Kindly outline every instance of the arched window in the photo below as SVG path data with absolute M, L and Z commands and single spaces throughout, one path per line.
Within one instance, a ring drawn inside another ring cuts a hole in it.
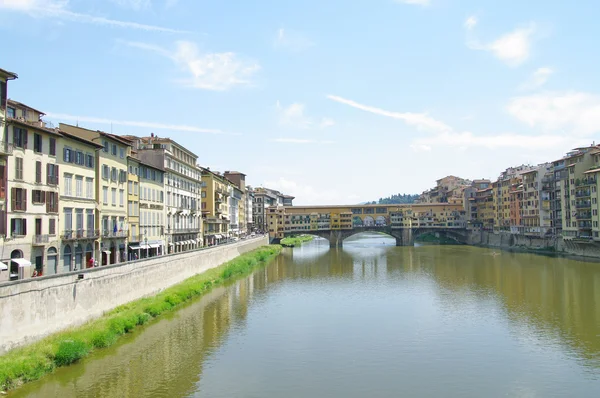
M 88 253 L 93 253 L 93 247 L 91 243 L 88 243 L 86 247 L 86 248 L 85 252 Z
M 63 251 L 63 271 L 68 273 L 71 269 L 72 259 L 72 250 L 70 245 L 66 245 Z
M 50 275 L 57 274 L 58 254 L 57 249 L 54 247 L 50 247 L 47 251 L 47 257 L 46 272 Z
M 50 247 L 47 252 L 48 252 L 49 257 L 51 255 L 56 255 L 57 253 L 57 249 L 53 247 Z
M 75 265 L 76 269 L 82 269 L 83 264 L 82 263 L 83 253 L 83 249 L 80 243 L 76 246 L 75 253 Z
M 23 254 L 22 251 L 17 249 L 18 250 L 13 250 L 11 253 L 11 259 L 14 259 L 23 258 Z

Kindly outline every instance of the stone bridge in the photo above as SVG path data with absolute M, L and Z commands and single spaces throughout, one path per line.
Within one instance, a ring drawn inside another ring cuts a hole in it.
M 454 240 L 459 244 L 467 244 L 469 236 L 467 229 L 463 228 L 439 227 L 393 228 L 390 226 L 356 226 L 351 229 L 337 230 L 315 230 L 285 233 L 285 237 L 303 234 L 318 236 L 326 239 L 330 242 L 330 247 L 342 247 L 344 240 L 354 235 L 365 232 L 379 232 L 384 233 L 396 239 L 396 246 L 413 246 L 416 239 L 422 235 L 427 234 L 434 234 L 439 237 L 445 237 Z M 278 243 L 276 239 L 271 243 Z

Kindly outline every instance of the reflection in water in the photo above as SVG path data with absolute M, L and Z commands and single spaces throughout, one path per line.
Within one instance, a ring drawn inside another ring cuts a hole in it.
M 494 257 L 491 250 L 462 246 L 394 247 L 395 241 L 376 233 L 345 240 L 343 249 L 330 249 L 326 240 L 317 240 L 298 248 L 285 250 L 273 263 L 245 279 L 215 291 L 166 318 L 143 328 L 116 346 L 15 392 L 13 396 L 108 397 L 161 397 L 204 396 L 208 397 L 399 396 L 600 396 L 600 304 L 600 265 L 567 259 L 504 252 Z

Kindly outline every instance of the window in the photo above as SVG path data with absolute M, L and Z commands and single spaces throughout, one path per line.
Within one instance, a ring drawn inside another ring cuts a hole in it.
M 94 193 L 93 182 L 93 178 L 86 178 L 86 198 L 90 199 L 94 199 Z
M 72 221 L 73 221 L 72 216 L 73 209 L 71 208 L 64 208 L 63 211 L 64 220 L 65 220 L 64 224 L 64 228 L 65 232 L 73 230 L 72 229 L 73 224 Z
M 103 204 L 106 205 L 108 204 L 108 187 L 104 186 L 103 189 Z
M 121 170 L 123 169 L 119 170 L 119 182 L 121 183 L 125 183 L 127 180 L 127 174 L 126 170 Z
M 113 181 L 117 181 L 117 170 L 114 166 L 111 170 L 111 180 Z
M 119 151 L 121 160 L 122 159 L 125 157 L 125 150 L 124 148 L 120 148 Z
M 75 163 L 82 166 L 85 165 L 85 157 L 83 152 L 79 151 L 75 152 Z
M 52 156 L 56 156 L 56 139 L 54 138 L 49 138 L 49 155 Z
M 75 196 L 79 198 L 82 198 L 83 196 L 83 177 L 77 175 L 75 179 L 76 183 Z
M 112 155 L 116 156 L 117 154 L 117 146 L 116 144 L 112 144 Z
M 123 207 L 124 205 L 124 191 L 125 190 L 121 189 L 119 191 L 119 206 Z
M 134 182 L 134 191 L 133 191 L 135 196 L 138 196 L 139 193 L 138 188 L 139 190 L 139 186 L 138 182 Z
M 163 203 L 164 201 L 164 192 L 162 191 L 158 192 L 160 193 L 160 202 Z
M 20 180 L 24 179 L 23 178 L 23 158 L 19 157 L 16 157 L 15 160 L 15 179 Z
M 201 198 L 206 198 L 206 191 L 202 191 L 201 194 Z
M 12 208 L 13 211 L 27 211 L 27 190 L 22 188 L 11 188 L 11 192 Z
M 48 163 L 47 166 L 47 184 L 50 185 L 58 185 L 59 181 L 59 166 L 57 165 Z
M 86 153 L 85 158 L 85 166 L 89 168 L 94 168 L 94 155 L 89 153 Z
M 116 188 L 112 188 L 111 193 L 112 205 L 115 206 L 116 206 L 117 203 L 116 190 L 117 192 Z
M 49 213 L 58 213 L 58 193 L 56 192 L 46 192 L 46 212 Z
M 42 183 L 42 162 L 40 161 L 36 161 L 36 169 L 35 182 L 38 183 Z
M 34 151 L 38 153 L 42 153 L 42 137 L 40 134 L 36 133 L 34 133 Z
M 13 127 L 13 145 L 18 148 L 25 149 L 27 148 L 27 130 L 21 128 Z
M 12 218 L 11 221 L 11 230 L 12 236 L 25 236 L 27 233 L 26 223 L 26 219 L 16 218 Z
M 37 204 L 43 204 L 45 201 L 45 192 L 40 190 L 33 190 L 32 193 L 32 203 Z
M 54 219 L 49 219 L 49 229 L 48 231 L 49 235 L 55 235 L 56 233 L 56 220 Z
M 68 273 L 71 269 L 72 259 L 72 250 L 70 245 L 66 245 L 63 251 L 63 263 L 64 271 Z
M 72 194 L 72 175 L 70 174 L 66 174 L 65 172 L 64 179 L 64 193 L 62 193 L 66 196 L 71 196 Z
M 14 118 L 16 118 L 16 112 L 15 108 L 9 107 L 7 107 L 7 117 Z
M 103 143 L 103 152 L 104 152 L 108 153 L 109 151 L 109 145 L 108 141 L 104 140 Z
M 74 161 L 74 155 L 73 150 L 68 147 L 64 147 L 63 152 L 63 158 L 64 162 L 69 163 L 73 163 Z
M 87 209 L 86 212 L 87 223 L 88 237 L 93 236 L 94 226 L 94 211 L 91 209 Z
M 133 195 L 133 183 L 132 181 L 128 181 L 128 194 Z
M 110 169 L 107 165 L 103 165 L 102 168 L 102 178 L 107 180 L 109 179 Z

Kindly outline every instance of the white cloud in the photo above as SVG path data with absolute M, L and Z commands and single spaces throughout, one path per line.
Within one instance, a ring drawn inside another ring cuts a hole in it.
M 283 192 L 283 193 L 295 196 L 295 205 L 321 205 L 347 203 L 349 202 L 347 196 L 336 190 L 315 188 L 311 185 L 302 184 L 284 177 L 281 177 L 275 180 L 265 181 L 263 186 Z
M 149 8 L 151 5 L 151 0 L 109 0 L 119 6 L 126 8 L 130 8 L 137 11 Z
M 404 4 L 415 5 L 426 6 L 430 5 L 430 0 L 394 0 L 398 3 L 402 3 Z
M 171 50 L 150 44 L 137 42 L 120 42 L 126 45 L 153 52 L 170 59 L 185 72 L 192 76 L 180 82 L 185 86 L 193 88 L 217 91 L 224 91 L 240 85 L 248 85 L 252 83 L 251 78 L 260 68 L 259 64 L 253 61 L 239 59 L 234 52 L 212 53 L 201 53 L 195 43 L 187 41 L 177 41 L 175 45 L 175 49 Z
M 431 146 L 436 146 L 460 148 L 481 147 L 490 149 L 517 148 L 531 150 L 544 150 L 568 146 L 578 141 L 567 136 L 561 135 L 530 135 L 514 134 L 510 133 L 494 135 L 475 135 L 470 132 L 453 133 L 438 134 L 434 137 L 420 138 L 415 140 L 413 145 L 431 148 Z
M 176 29 L 167 28 L 159 26 L 142 24 L 133 22 L 117 20 L 70 11 L 67 7 L 70 1 L 66 0 L 0 0 L 0 10 L 4 9 L 6 10 L 25 13 L 30 16 L 36 18 L 50 18 L 54 20 L 66 20 L 74 22 L 105 26 L 117 27 L 137 30 L 163 32 L 166 33 L 185 33 L 185 31 Z
M 471 30 L 476 26 L 478 21 L 476 17 L 475 16 L 471 16 L 467 18 L 464 24 L 464 25 L 466 29 Z
M 554 72 L 551 68 L 546 67 L 542 67 L 537 69 L 532 75 L 528 81 L 519 87 L 523 90 L 531 90 L 536 89 L 546 84 L 548 80 Z
M 315 123 L 313 119 L 305 114 L 305 105 L 301 103 L 294 103 L 284 108 L 278 100 L 276 106 L 279 116 L 279 123 L 284 126 L 302 129 L 307 129 L 317 127 L 323 129 L 335 125 L 334 119 L 324 117 L 319 123 Z
M 299 52 L 307 49 L 315 45 L 314 43 L 307 38 L 301 33 L 288 30 L 282 28 L 277 31 L 276 36 L 274 42 L 274 47 L 277 49 L 283 49 L 288 50 L 294 52 Z
M 47 117 L 58 121 L 72 121 L 110 125 L 111 124 L 123 126 L 146 128 L 151 129 L 198 133 L 217 134 L 228 134 L 218 129 L 210 129 L 193 126 L 140 121 L 131 121 L 115 120 L 104 118 L 85 116 L 80 116 L 50 112 L 46 114 Z
M 270 141 L 273 142 L 279 143 L 296 144 L 333 144 L 336 142 L 329 140 L 316 140 L 312 139 L 296 138 L 277 138 Z
M 431 146 L 423 144 L 412 144 L 409 146 L 413 152 L 418 152 L 416 153 L 423 152 L 430 152 L 432 148 L 431 147 Z
M 538 127 L 550 131 L 560 131 L 561 135 L 569 134 L 580 137 L 586 137 L 600 132 L 600 97 L 589 93 L 579 92 L 547 92 L 539 94 L 517 97 L 510 99 L 507 110 L 512 116 L 532 127 Z
M 414 126 L 421 130 L 442 132 L 452 130 L 449 126 L 441 122 L 430 117 L 425 113 L 407 113 L 393 112 L 355 102 L 355 101 L 332 95 L 326 97 L 332 100 L 364 111 L 391 118 L 402 120 L 409 125 Z
M 528 27 L 515 29 L 514 31 L 505 34 L 490 43 L 484 44 L 479 43 L 476 39 L 469 38 L 467 44 L 471 49 L 476 50 L 487 51 L 491 53 L 497 58 L 512 67 L 516 67 L 522 64 L 529 58 L 531 51 L 532 37 L 535 32 L 535 25 L 531 23 Z M 464 23 L 469 31 L 468 25 Z

